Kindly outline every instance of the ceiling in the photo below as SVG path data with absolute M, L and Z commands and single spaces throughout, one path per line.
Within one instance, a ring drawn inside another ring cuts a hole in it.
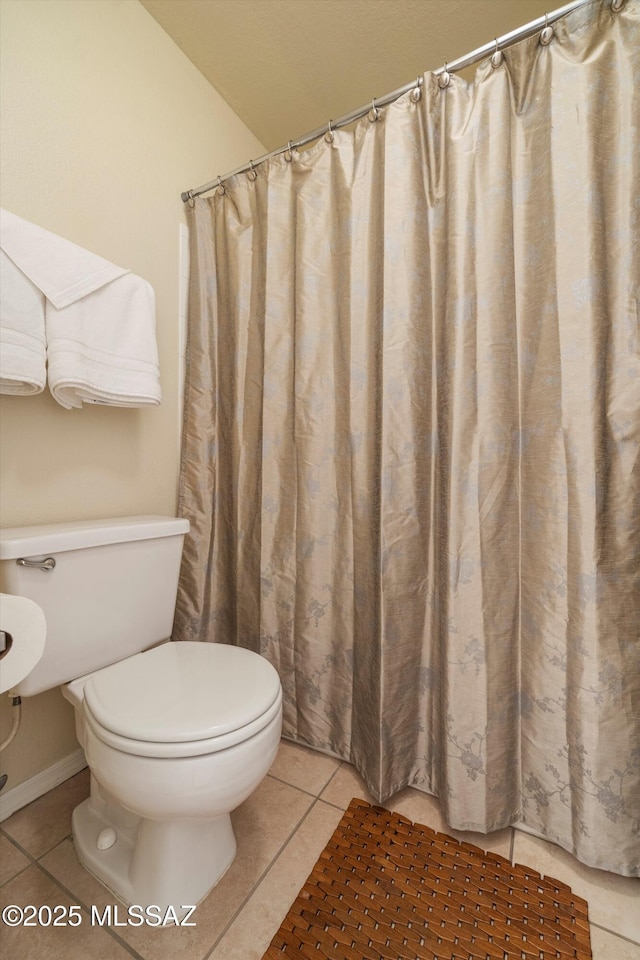
M 279 147 L 351 111 L 406 84 L 420 74 L 436 68 L 544 14 L 560 4 L 547 0 L 140 0 L 143 5 L 270 152 Z

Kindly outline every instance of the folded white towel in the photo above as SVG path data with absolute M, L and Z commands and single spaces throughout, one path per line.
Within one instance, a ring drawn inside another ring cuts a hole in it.
M 56 308 L 61 309 L 117 278 L 129 273 L 128 269 L 117 266 L 77 245 L 17 216 L 9 211 L 0 209 L 0 246 L 11 259 Z
M 48 303 L 46 309 L 46 325 L 49 387 L 55 399 L 66 408 L 81 407 L 83 402 L 101 403 L 119 406 L 141 406 L 159 403 L 161 399 L 157 350 L 155 335 L 155 301 L 152 286 L 138 276 L 127 274 L 61 310 Z
M 46 381 L 45 302 L 44 296 L 6 255 L 0 248 L 0 393 L 14 395 L 32 395 L 42 391 Z
M 46 340 L 49 387 L 55 399 L 67 408 L 80 407 L 84 401 L 120 406 L 142 406 L 159 403 L 161 398 L 155 325 L 155 303 L 153 289 L 146 281 L 72 243 L 18 217 L 4 209 L 0 213 L 0 247 L 22 273 L 46 298 L 40 333 L 36 334 L 35 312 L 32 328 L 20 322 L 24 340 L 28 334 Z M 13 327 L 7 326 L 7 336 L 13 345 L 16 338 Z M 10 358 L 13 367 L 18 367 L 14 349 Z

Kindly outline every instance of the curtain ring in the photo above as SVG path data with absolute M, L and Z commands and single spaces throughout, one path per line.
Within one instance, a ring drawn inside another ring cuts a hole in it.
M 421 83 L 422 81 L 419 75 L 416 80 L 416 85 L 411 91 L 410 95 L 410 99 L 415 103 L 419 102 L 422 96 Z
M 288 140 L 288 145 L 284 153 L 284 157 L 287 162 L 291 163 L 293 159 L 293 151 L 292 140 Z
M 333 143 L 335 135 L 332 126 L 333 121 L 329 119 L 327 132 L 325 133 L 324 138 L 327 143 Z
M 194 208 L 195 206 L 195 198 L 192 190 L 188 190 L 187 193 L 187 202 L 190 208 Z
M 548 24 L 548 13 L 545 13 L 545 26 L 542 31 L 540 37 L 540 44 L 545 46 L 549 44 L 553 38 L 554 34 L 554 28 Z
M 252 159 L 249 162 L 250 171 L 246 175 L 254 182 L 257 180 L 258 176 L 253 164 Z
M 378 120 L 380 115 L 380 111 L 376 104 L 375 98 L 373 98 L 371 108 L 368 114 L 368 118 L 370 123 L 374 123 Z
M 448 65 L 445 61 L 443 71 L 440 75 L 438 79 L 438 84 L 441 89 L 445 89 L 449 84 L 451 79 L 451 75 L 448 71 Z
M 218 176 L 217 181 L 218 185 L 217 190 L 216 192 L 221 196 L 225 195 L 226 191 L 226 190 L 222 182 L 222 180 L 220 176 Z
M 497 37 L 495 40 L 495 50 L 491 58 L 491 64 L 492 68 L 496 69 L 502 64 L 503 60 L 503 54 L 499 47 Z

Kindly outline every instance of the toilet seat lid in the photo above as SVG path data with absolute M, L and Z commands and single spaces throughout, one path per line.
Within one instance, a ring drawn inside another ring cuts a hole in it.
M 266 659 L 246 649 L 224 644 L 186 641 L 177 643 L 170 642 L 104 668 L 91 675 L 84 687 L 85 703 L 94 718 L 109 731 L 132 740 L 164 743 L 194 741 L 221 736 L 251 723 L 266 712 L 279 696 L 280 682 L 277 672 Z

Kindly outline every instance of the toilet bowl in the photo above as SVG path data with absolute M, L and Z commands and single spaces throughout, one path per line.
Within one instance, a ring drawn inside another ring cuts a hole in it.
M 281 731 L 282 695 L 278 674 L 265 658 L 240 647 L 214 643 L 170 642 L 183 541 L 190 527 L 186 519 L 151 516 L 138 516 L 0 530 L 0 591 L 30 598 L 43 609 L 48 627 L 43 657 L 12 692 L 26 698 L 62 684 L 63 694 L 75 707 L 76 731 L 91 770 L 91 796 L 73 812 L 72 827 L 77 854 L 86 867 L 125 903 L 173 909 L 179 915 L 183 906 L 196 905 L 218 881 L 233 859 L 236 847 L 230 815 L 257 787 L 275 758 Z
M 236 846 L 229 814 L 253 793 L 275 759 L 281 733 L 282 697 L 278 675 L 267 661 L 248 650 L 227 645 L 186 642 L 164 644 L 72 682 L 62 692 L 74 704 L 78 732 L 92 775 L 91 796 L 73 812 L 72 830 L 78 855 L 86 868 L 128 904 L 171 906 L 179 913 L 182 906 L 197 904 L 221 878 L 235 856 Z

